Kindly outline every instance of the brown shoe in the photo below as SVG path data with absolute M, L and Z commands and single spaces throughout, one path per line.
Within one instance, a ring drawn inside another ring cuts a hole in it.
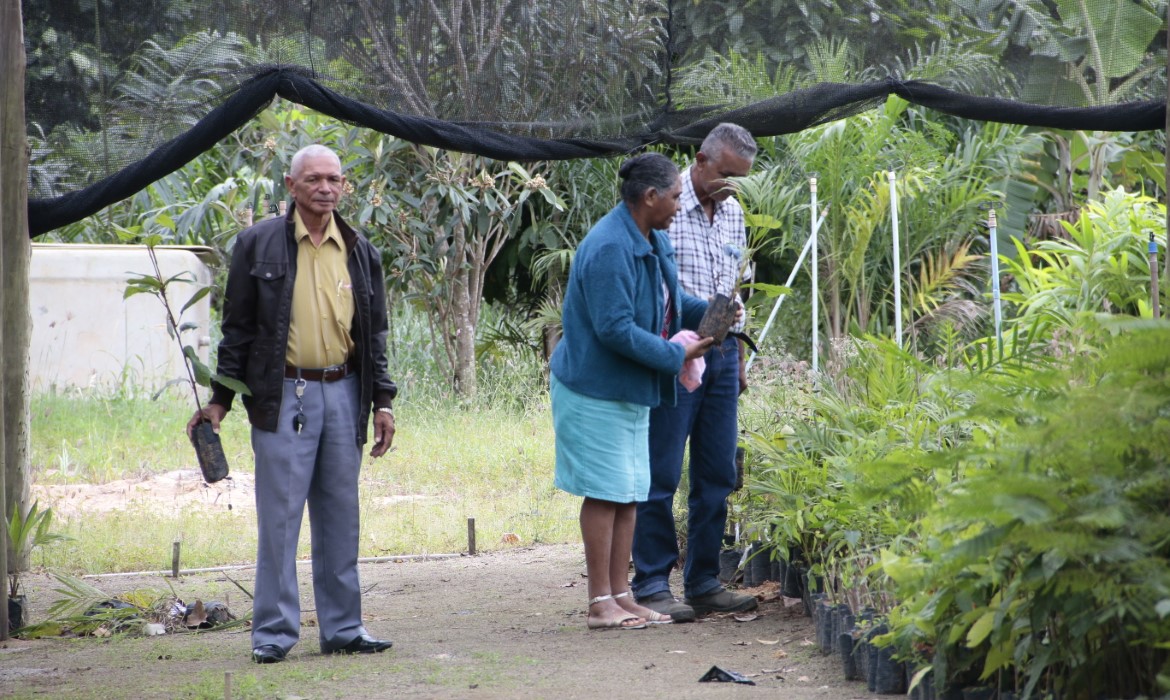
M 732 592 L 722 587 L 708 594 L 692 598 L 686 598 L 684 602 L 693 608 L 696 614 L 704 614 L 712 612 L 726 613 L 731 612 L 742 612 L 757 609 L 758 603 L 755 597 L 747 594 Z
M 694 621 L 696 614 L 694 609 L 676 598 L 668 591 L 662 591 L 643 598 L 637 598 L 636 602 L 640 605 L 663 615 L 669 615 L 672 620 L 677 623 L 682 623 Z

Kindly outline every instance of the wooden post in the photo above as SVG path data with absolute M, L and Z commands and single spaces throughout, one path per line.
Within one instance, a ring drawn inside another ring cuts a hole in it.
M 475 518 L 467 518 L 468 549 L 469 555 L 476 555 L 476 543 Z
M 232 672 L 228 671 L 229 672 L 225 672 L 224 700 L 232 700 Z
M 8 260 L 9 250 L 29 245 L 27 227 L 27 153 L 24 112 L 25 58 L 20 0 L 0 0 L 0 276 L 0 356 L 3 367 L 0 377 L 4 398 L 0 404 L 0 504 L 4 508 L 0 521 L 6 524 L 12 501 L 24 508 L 23 498 L 27 485 L 24 463 L 13 460 L 6 446 L 9 440 L 27 439 L 27 408 L 22 417 L 25 432 L 24 436 L 11 434 L 12 425 L 3 414 L 22 401 L 27 406 L 27 383 L 9 385 L 10 367 L 27 367 L 28 330 L 22 340 L 10 338 L 11 319 L 28 319 L 27 285 L 28 281 L 28 261 Z M 8 638 L 8 600 L 7 573 L 11 567 L 23 565 L 18 561 L 10 561 L 6 542 L 0 542 L 0 573 L 4 591 L 4 605 L 0 607 L 0 641 Z M 25 288 L 24 297 L 9 297 L 10 290 L 19 284 Z M 20 393 L 20 401 L 8 401 L 7 396 Z M 11 355 L 21 355 L 23 359 L 14 359 Z M 24 307 L 10 306 L 22 302 Z
M 172 553 L 172 578 L 178 578 L 180 569 L 181 540 L 176 538 L 173 542 Z

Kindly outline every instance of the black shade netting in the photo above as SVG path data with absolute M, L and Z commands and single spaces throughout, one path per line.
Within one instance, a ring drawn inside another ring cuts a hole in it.
M 654 143 L 695 144 L 719 121 L 735 121 L 761 137 L 790 133 L 869 109 L 892 95 L 962 118 L 1070 129 L 1136 131 L 1163 128 L 1166 102 L 1165 0 L 543 0 L 23 0 L 27 60 L 26 115 L 31 142 L 29 227 L 34 236 L 91 215 L 185 165 L 257 115 L 277 96 L 337 118 L 419 143 L 497 158 L 523 161 L 608 156 Z

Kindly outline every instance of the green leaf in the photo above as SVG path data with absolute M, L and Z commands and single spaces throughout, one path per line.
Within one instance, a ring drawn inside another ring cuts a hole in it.
M 913 568 L 907 560 L 895 554 L 889 550 L 883 549 L 881 552 L 881 565 L 882 569 L 889 578 L 895 582 L 904 582 L 912 577 L 913 572 Z
M 745 212 L 745 224 L 749 227 L 761 228 L 768 230 L 774 230 L 782 227 L 785 222 L 771 215 Z
M 187 345 L 183 347 L 183 352 L 189 363 L 194 373 L 196 383 L 201 386 L 209 387 L 211 380 L 211 373 L 209 369 L 200 359 L 196 351 L 192 346 Z
M 180 315 L 189 308 L 208 295 L 211 291 L 211 287 L 203 287 L 196 292 L 184 305 L 180 311 Z
M 1096 66 L 1092 54 L 1086 57 L 1092 67 L 1100 69 L 1100 74 L 1107 78 L 1120 78 L 1128 75 L 1138 68 L 1144 58 L 1151 42 L 1163 24 L 1160 17 L 1136 2 L 1084 2 L 1080 0 L 1057 0 L 1061 15 L 1068 24 L 1073 24 L 1095 37 L 1101 53 L 1101 66 Z
M 998 671 L 1011 665 L 1013 658 L 1013 645 L 1009 644 L 994 644 L 989 649 L 985 659 L 983 672 L 979 678 L 984 681 Z
M 996 613 L 994 610 L 986 610 L 972 626 L 968 632 L 966 644 L 970 648 L 974 648 L 980 645 L 989 635 L 993 629 Z
M 769 298 L 773 298 L 792 293 L 792 288 L 786 286 L 780 285 L 756 282 L 758 283 L 744 284 L 741 288 L 760 292 Z
M 911 679 L 911 680 L 908 690 L 913 692 L 923 680 L 925 676 L 933 670 L 932 666 L 927 665 L 918 670 Z
M 165 280 L 164 285 L 165 287 L 177 282 L 189 282 L 193 283 L 195 281 L 193 274 L 189 271 L 182 271 Z
M 163 283 L 159 280 L 150 276 L 137 276 L 128 278 L 127 283 L 129 286 L 124 294 L 124 298 L 140 293 L 159 293 L 163 288 Z M 133 275 L 134 273 L 128 273 Z
M 238 394 L 245 395 L 252 395 L 245 383 L 233 378 L 216 374 L 211 375 L 212 382 L 213 381 L 232 390 Z
M 540 193 L 548 204 L 552 206 L 558 211 L 564 211 L 566 206 L 562 198 L 557 195 L 552 189 L 547 187 L 539 190 Z

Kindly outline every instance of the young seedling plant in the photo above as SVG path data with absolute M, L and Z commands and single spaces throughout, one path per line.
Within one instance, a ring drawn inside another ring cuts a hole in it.
M 242 395 L 251 395 L 245 383 L 233 378 L 213 373 L 207 365 L 201 361 L 196 350 L 192 345 L 183 342 L 183 333 L 199 328 L 194 322 L 180 322 L 184 313 L 211 292 L 212 286 L 200 286 L 182 307 L 176 317 L 169 302 L 168 292 L 175 284 L 196 284 L 192 271 L 184 271 L 169 277 L 164 277 L 154 248 L 162 242 L 162 235 L 152 234 L 141 241 L 146 247 L 152 266 L 153 274 L 140 274 L 131 272 L 123 298 L 145 293 L 155 296 L 161 303 L 165 312 L 168 335 L 180 345 L 184 358 L 184 364 L 197 411 L 203 411 L 198 389 L 199 385 L 208 389 L 214 381 Z M 217 436 L 212 433 L 209 424 L 203 422 L 192 435 L 192 441 L 196 448 L 205 480 L 211 483 L 227 476 L 227 467 Z

